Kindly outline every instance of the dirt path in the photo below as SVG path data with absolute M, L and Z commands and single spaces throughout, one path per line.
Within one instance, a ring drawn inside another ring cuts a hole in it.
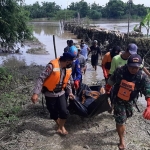
M 88 149 L 95 150 L 118 150 L 117 143 L 118 145 L 118 136 L 116 132 L 114 119 L 112 115 L 106 112 L 99 115 L 94 118 L 82 118 L 78 116 L 74 115 L 70 115 L 66 123 L 66 127 L 69 132 L 68 136 L 60 136 L 55 132 L 56 128 L 54 121 L 49 119 L 49 115 L 46 109 L 44 113 L 43 111 L 41 101 L 41 96 L 39 102 L 39 103 L 35 105 L 30 102 L 31 93 L 28 93 L 26 96 L 28 102 L 29 103 L 25 105 L 23 110 L 19 116 L 19 120 L 14 124 L 9 124 L 3 128 L 0 132 L 0 150 L 84 150 Z M 126 136 L 126 140 L 127 150 L 150 150 L 150 121 L 147 121 L 142 118 L 142 113 L 144 110 L 143 106 L 140 103 L 139 106 L 141 111 L 139 114 L 135 108 L 134 116 L 127 121 L 126 125 L 127 129 Z M 87 76 L 91 71 L 90 66 L 86 73 Z M 29 84 L 34 85 L 34 83 L 32 82 Z M 90 74 L 94 74 L 93 70 L 92 73 Z M 30 91 L 33 89 L 31 87 Z M 36 75 L 38 71 L 37 69 Z

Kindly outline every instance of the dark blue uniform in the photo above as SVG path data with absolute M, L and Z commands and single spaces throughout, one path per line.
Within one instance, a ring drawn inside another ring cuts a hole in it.
M 79 61 L 77 58 L 73 63 L 72 72 L 72 76 L 74 81 L 77 80 L 79 80 L 81 83 L 82 79 L 82 75 L 80 67 Z

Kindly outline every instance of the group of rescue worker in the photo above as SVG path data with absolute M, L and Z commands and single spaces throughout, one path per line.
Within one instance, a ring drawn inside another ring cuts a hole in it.
M 102 61 L 102 67 L 104 75 L 106 81 L 106 85 L 105 87 L 106 93 L 110 94 L 111 99 L 111 103 L 112 109 L 114 113 L 114 117 L 116 122 L 116 128 L 119 138 L 119 142 L 118 146 L 119 150 L 123 150 L 126 148 L 125 143 L 124 137 L 125 131 L 125 125 L 127 118 L 131 117 L 133 114 L 133 107 L 137 100 L 139 93 L 145 94 L 144 95 L 147 102 L 147 106 L 143 114 L 143 118 L 150 120 L 150 82 L 148 77 L 149 73 L 147 69 L 143 66 L 143 61 L 140 55 L 137 54 L 137 52 L 138 48 L 136 44 L 132 43 L 130 43 L 127 47 L 125 51 L 121 52 L 121 49 L 118 47 L 114 47 L 111 52 L 106 53 Z M 116 56 L 114 55 L 117 54 Z
M 97 40 L 94 40 L 93 45 L 89 48 L 81 39 L 81 45 L 75 46 L 72 40 L 67 40 L 67 47 L 64 48 L 64 53 L 58 58 L 50 61 L 40 75 L 35 86 L 31 99 L 33 103 L 36 103 L 38 99 L 38 95 L 43 91 L 46 101 L 46 105 L 48 110 L 50 114 L 50 118 L 54 120 L 58 127 L 57 132 L 63 135 L 68 134 L 65 125 L 66 120 L 69 113 L 67 109 L 67 103 L 66 96 L 73 100 L 75 97 L 74 95 L 82 82 L 82 76 L 86 71 L 86 62 L 88 58 L 88 54 L 92 51 L 91 59 L 91 63 L 94 69 L 97 70 L 98 59 L 98 55 L 101 55 L 101 53 Z M 144 95 L 147 102 L 147 106 L 143 114 L 143 118 L 150 120 L 150 82 L 147 75 L 142 71 L 144 71 L 149 75 L 146 70 L 143 64 L 142 58 L 137 53 L 138 48 L 136 44 L 132 43 L 127 46 L 126 51 L 121 51 L 121 48 L 118 46 L 113 47 L 111 51 L 107 52 L 104 56 L 102 60 L 102 68 L 104 76 L 106 83 L 105 88 L 106 94 L 110 94 L 112 109 L 114 113 L 114 117 L 116 122 L 116 129 L 119 136 L 119 141 L 118 148 L 121 150 L 125 149 L 125 142 L 124 138 L 125 130 L 125 123 L 128 117 L 131 117 L 133 114 L 133 107 L 140 91 Z

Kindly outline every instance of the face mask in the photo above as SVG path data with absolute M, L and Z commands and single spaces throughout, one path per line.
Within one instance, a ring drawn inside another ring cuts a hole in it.
M 67 65 L 66 64 L 66 68 L 71 68 L 72 67 L 72 63 Z

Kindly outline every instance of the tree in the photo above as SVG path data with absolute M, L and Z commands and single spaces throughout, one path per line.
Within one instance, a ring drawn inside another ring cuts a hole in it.
M 89 12 L 90 8 L 87 3 L 88 2 L 86 2 L 83 0 L 80 1 L 75 3 L 73 2 L 69 5 L 68 9 L 70 10 L 74 10 L 78 12 L 79 14 L 80 12 L 80 17 L 82 18 L 87 16 Z
M 57 11 L 56 15 L 56 19 L 61 20 L 62 19 L 67 20 L 69 18 L 74 18 L 75 16 L 75 14 L 76 12 L 72 10 L 66 10 L 68 9 L 64 10 L 61 10 Z
M 19 5 L 16 0 L 6 0 L 2 3 L 0 3 L 0 38 L 1 46 L 4 46 L 9 48 L 9 46 L 19 42 L 19 43 L 23 43 L 24 40 L 30 38 L 32 35 L 31 29 L 28 25 L 29 17 L 29 12 L 25 11 L 22 7 L 22 6 Z
M 140 23 L 141 26 L 146 28 L 147 32 L 147 39 L 149 35 L 150 25 L 150 9 L 149 11 L 148 9 L 147 14 L 144 18 Z
M 110 0 L 106 6 L 107 12 L 107 18 L 122 18 L 123 15 L 124 17 L 125 13 L 125 7 L 124 2 L 123 2 L 120 0 L 111 0 L 111 2 Z
M 102 16 L 103 15 L 99 12 L 95 10 L 91 10 L 90 14 L 90 18 L 93 19 L 100 19 Z

